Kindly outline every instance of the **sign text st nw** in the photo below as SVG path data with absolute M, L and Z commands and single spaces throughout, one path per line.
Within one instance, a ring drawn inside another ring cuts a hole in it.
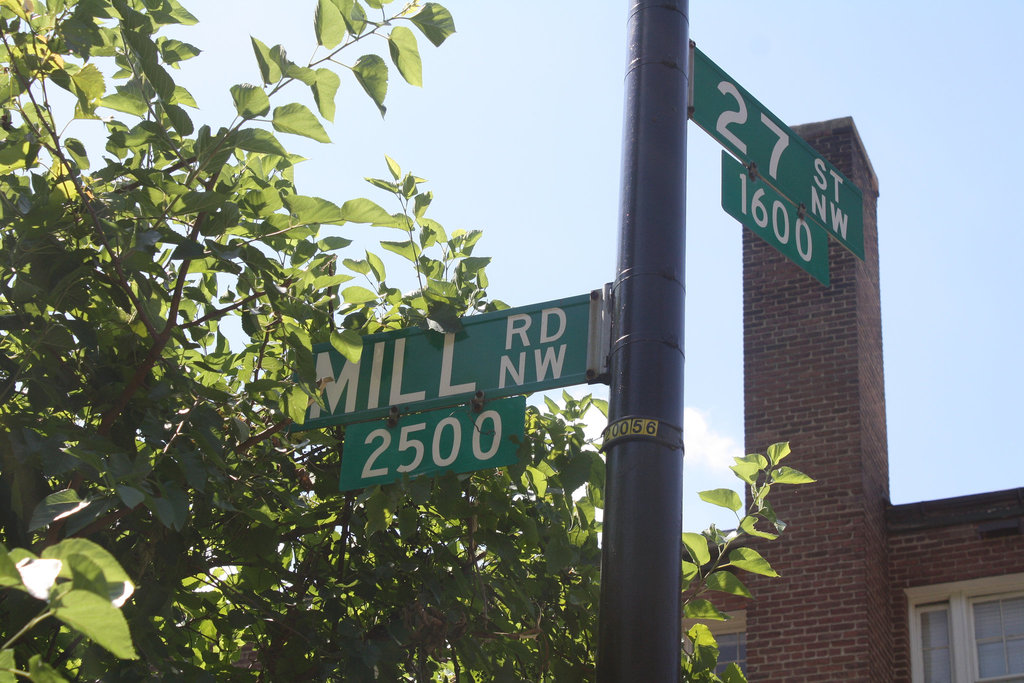
M 796 205 L 804 204 L 806 216 L 861 259 L 864 255 L 862 194 L 859 188 L 698 49 L 693 48 L 692 105 L 692 119 L 745 164 L 756 163 L 757 175 Z
M 609 326 L 601 290 L 594 293 L 512 309 L 464 317 L 460 332 L 443 333 L 414 327 L 364 337 L 359 363 L 351 363 L 328 343 L 313 346 L 318 382 L 322 383 L 321 403 L 311 405 L 301 429 L 360 422 L 388 416 L 393 405 L 403 414 L 470 402 L 481 391 L 486 400 L 593 381 L 605 373 L 606 343 Z

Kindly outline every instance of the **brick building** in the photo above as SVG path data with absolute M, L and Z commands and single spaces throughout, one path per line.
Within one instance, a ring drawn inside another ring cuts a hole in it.
M 816 484 L 772 491 L 774 508 L 792 530 L 762 550 L 783 578 L 768 580 L 745 576 L 756 598 L 734 608 L 738 618 L 727 623 L 720 638 L 725 656 L 745 654 L 745 668 L 751 681 L 835 681 L 908 682 L 1024 681 L 1024 488 L 906 505 L 889 503 L 876 212 L 878 182 L 851 118 L 799 126 L 796 131 L 860 187 L 864 196 L 865 259 L 861 261 L 834 243 L 830 249 L 831 288 L 824 288 L 747 230 L 743 230 L 745 438 L 749 453 L 783 439 L 792 442 L 792 465 L 818 479 Z

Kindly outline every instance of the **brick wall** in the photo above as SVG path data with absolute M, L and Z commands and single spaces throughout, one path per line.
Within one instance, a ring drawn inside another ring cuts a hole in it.
M 896 683 L 909 683 L 911 679 L 909 669 L 908 604 L 905 589 L 1024 572 L 1024 488 L 971 496 L 897 506 L 889 511 L 889 551 L 895 668 L 893 679 Z
M 762 452 L 771 442 L 789 440 L 792 445 L 791 465 L 819 479 L 814 485 L 773 489 L 773 507 L 790 528 L 781 540 L 761 548 L 783 578 L 752 582 L 756 594 L 747 611 L 749 677 L 756 681 L 891 681 L 893 663 L 885 514 L 888 486 L 876 220 L 877 182 L 852 120 L 847 118 L 799 127 L 797 131 L 864 191 L 865 259 L 861 261 L 834 242 L 830 247 L 831 288 L 824 288 L 747 230 L 743 229 L 745 418 L 746 450 Z

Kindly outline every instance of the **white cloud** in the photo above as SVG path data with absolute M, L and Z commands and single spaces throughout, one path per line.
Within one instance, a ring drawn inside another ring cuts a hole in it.
M 714 431 L 706 414 L 693 407 L 685 407 L 684 412 L 684 434 L 686 464 L 717 473 L 729 472 L 729 467 L 733 465 L 735 457 L 740 457 L 744 454 L 742 446 L 730 436 Z

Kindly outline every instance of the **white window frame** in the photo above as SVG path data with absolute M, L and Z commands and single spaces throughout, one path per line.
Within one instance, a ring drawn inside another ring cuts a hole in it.
M 936 603 L 945 603 L 948 608 L 950 636 L 951 669 L 954 683 L 974 683 L 978 667 L 974 636 L 972 604 L 983 600 L 1015 597 L 1024 594 L 1024 572 L 1000 576 L 908 588 L 905 592 L 908 602 L 908 619 L 910 650 L 911 678 L 913 683 L 924 683 L 924 667 L 920 626 L 920 610 Z

